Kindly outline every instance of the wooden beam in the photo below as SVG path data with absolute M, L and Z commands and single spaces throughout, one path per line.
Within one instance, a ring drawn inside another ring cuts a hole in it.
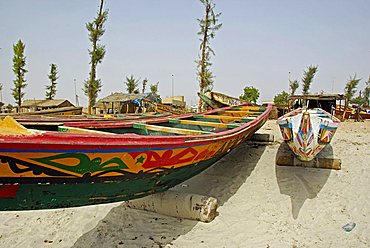
M 301 161 L 297 158 L 295 156 L 285 155 L 281 155 L 277 157 L 276 164 L 282 166 L 296 166 L 305 167 L 318 168 L 331 169 L 340 170 L 341 168 L 341 161 L 340 159 L 330 158 L 315 158 L 311 161 L 307 162 Z
M 217 199 L 209 196 L 178 192 L 178 191 L 169 190 L 167 191 L 155 194 L 143 198 L 127 201 L 129 202 L 123 203 L 130 208 L 149 211 L 165 215 L 179 218 L 183 218 L 202 221 L 207 223 L 212 221 L 217 215 L 217 208 L 218 206 Z
M 237 121 L 248 122 L 252 120 L 256 119 L 256 117 L 237 117 L 231 116 L 213 115 L 196 115 L 193 117 L 198 118 L 213 119 L 217 119 L 221 121 L 229 121 L 229 122 L 233 121 Z
M 202 121 L 185 120 L 173 119 L 169 119 L 169 122 L 172 123 L 181 124 L 192 125 L 203 126 L 214 127 L 230 129 L 235 128 L 240 126 L 237 124 L 231 124 L 221 123 Z
M 272 134 L 268 134 L 256 133 L 252 135 L 249 140 L 251 141 L 262 142 L 274 142 L 274 135 Z
M 240 106 L 236 107 L 233 107 L 229 109 L 232 110 L 245 110 L 249 111 L 247 110 L 252 111 L 264 111 L 265 109 L 265 107 L 257 106 Z
M 233 116 L 237 115 L 242 116 L 254 115 L 258 115 L 264 112 L 255 111 L 243 110 L 225 110 L 218 112 L 219 114 L 223 115 L 225 115 L 223 114 Z
M 142 123 L 135 123 L 134 122 L 133 127 L 136 128 L 144 130 L 156 131 L 161 132 L 178 134 L 191 135 L 209 134 L 213 134 L 212 132 L 196 130 L 185 129 L 169 127 L 155 125 L 151 125 Z
M 58 128 L 58 132 L 67 132 L 72 133 L 89 134 L 103 134 L 116 135 L 115 133 L 111 133 L 102 131 L 92 130 L 81 128 L 72 127 L 66 126 L 59 126 Z
M 64 124 L 63 122 L 33 122 L 21 121 L 17 121 L 23 125 L 28 126 L 32 125 L 33 126 L 60 126 Z

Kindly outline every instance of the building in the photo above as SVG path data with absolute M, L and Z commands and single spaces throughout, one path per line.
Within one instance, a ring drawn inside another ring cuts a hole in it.
M 345 101 L 346 97 L 342 94 L 319 94 L 315 95 L 311 94 L 313 95 L 297 95 L 289 96 L 289 103 L 293 106 L 290 106 L 294 109 L 301 107 L 314 108 L 320 108 L 330 113 L 334 114 L 336 108 L 337 102 L 338 100 L 340 105 L 342 104 L 342 100 Z
M 175 96 L 171 97 L 168 97 L 163 100 L 162 99 L 162 104 L 169 105 L 176 107 L 185 108 L 186 104 L 184 96 Z
M 65 99 L 51 100 L 40 100 L 35 99 L 31 100 L 24 100 L 22 103 L 20 112 L 31 112 L 44 110 L 60 108 L 69 107 L 74 107 L 74 106 L 70 101 Z
M 151 101 L 155 102 L 156 100 L 149 94 L 132 94 L 116 92 L 108 96 L 101 99 L 96 103 L 94 107 L 96 114 L 114 114 L 137 113 L 144 113 L 150 111 L 154 111 Z

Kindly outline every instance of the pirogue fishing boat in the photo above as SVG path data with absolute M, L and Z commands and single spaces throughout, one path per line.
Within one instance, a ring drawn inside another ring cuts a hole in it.
M 224 93 L 215 92 L 211 91 L 213 92 L 207 92 L 205 95 L 214 101 L 224 104 L 224 106 L 240 105 L 241 104 L 245 103 L 247 102 L 240 99 L 223 94 Z
M 26 128 L 7 116 L 0 124 L 0 210 L 17 210 L 61 208 L 122 201 L 141 197 L 168 189 L 201 172 L 249 137 L 264 124 L 272 107 L 270 106 L 259 108 L 245 104 L 237 106 L 222 108 L 198 114 L 187 114 L 173 117 L 159 118 L 126 122 L 116 122 L 109 125 L 105 122 L 89 123 L 88 121 L 80 122 L 79 126 L 74 126 L 69 122 L 65 125 L 57 127 L 54 131 L 43 131 Z
M 320 108 L 308 109 L 299 108 L 286 114 L 278 119 L 277 122 L 280 128 L 281 133 L 284 140 L 296 156 L 299 159 L 303 161 L 310 161 L 314 159 L 320 151 L 322 151 L 325 146 L 330 143 L 337 129 L 340 124 L 340 120 L 334 116 Z

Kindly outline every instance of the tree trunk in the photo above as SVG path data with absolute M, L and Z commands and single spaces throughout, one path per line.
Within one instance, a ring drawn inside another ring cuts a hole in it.
M 201 68 L 200 87 L 200 92 L 198 93 L 202 94 L 204 93 L 205 81 L 204 83 L 205 67 L 205 56 L 207 41 L 208 36 L 209 20 L 208 21 L 209 17 L 210 6 L 209 3 L 206 7 L 205 25 L 204 36 L 202 46 Z M 201 112 L 203 103 L 202 98 L 199 97 L 198 108 L 198 112 Z
M 91 104 L 94 97 L 95 97 L 92 91 L 93 91 L 93 82 L 95 82 L 96 76 L 96 61 L 93 60 L 93 56 L 92 54 L 91 63 L 91 67 L 90 80 L 88 88 L 88 114 L 91 115 L 92 111 L 92 104 Z M 93 42 L 93 48 L 92 53 L 93 55 L 96 50 L 97 44 L 97 39 L 95 39 L 91 42 Z M 102 15 L 103 5 L 103 1 L 105 0 L 101 0 L 100 8 L 99 11 L 98 18 Z M 94 23 L 96 24 L 95 28 L 97 31 L 100 27 L 99 28 L 98 23 Z

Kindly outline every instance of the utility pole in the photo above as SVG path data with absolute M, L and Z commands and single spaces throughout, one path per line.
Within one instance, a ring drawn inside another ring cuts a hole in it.
M 74 79 L 74 84 L 75 94 L 75 98 L 76 106 L 79 106 L 79 102 L 77 93 L 76 88 L 76 79 Z
M 174 96 L 174 76 L 172 73 L 172 99 Z

